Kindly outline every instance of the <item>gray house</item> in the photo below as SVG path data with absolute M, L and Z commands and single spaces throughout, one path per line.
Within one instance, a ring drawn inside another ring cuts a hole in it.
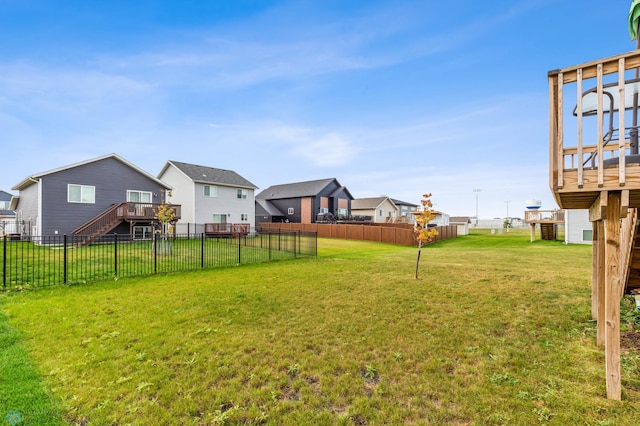
M 353 197 L 346 188 L 339 183 L 336 178 L 325 179 L 270 186 L 256 196 L 256 223 L 265 222 L 282 222 L 287 221 L 297 223 L 315 223 L 318 215 L 331 214 L 337 217 L 346 217 L 350 215 L 351 203 Z
M 66 234 L 89 235 L 95 237 L 108 233 L 133 234 L 138 238 L 148 237 L 152 231 L 152 226 L 156 220 L 155 210 L 163 200 L 166 193 L 171 189 L 167 184 L 115 154 L 110 154 L 29 176 L 16 185 L 11 189 L 19 191 L 19 195 L 13 198 L 11 207 L 18 216 L 18 221 L 25 224 L 25 233 L 35 236 L 62 235 Z M 180 216 L 179 206 L 174 206 L 178 220 Z

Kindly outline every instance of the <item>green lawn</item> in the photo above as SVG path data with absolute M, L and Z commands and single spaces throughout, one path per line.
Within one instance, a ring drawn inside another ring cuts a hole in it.
M 0 356 L 0 420 L 19 414 L 23 424 L 168 424 L 191 425 L 226 424 L 443 424 L 464 425 L 538 424 L 635 425 L 640 417 L 640 356 L 635 350 L 623 351 L 623 402 L 606 400 L 603 351 L 595 347 L 595 325 L 590 319 L 591 246 L 568 246 L 556 241 L 529 242 L 528 233 L 474 234 L 422 248 L 420 280 L 414 280 L 416 248 L 352 241 L 319 239 L 319 257 L 210 270 L 0 294 Z

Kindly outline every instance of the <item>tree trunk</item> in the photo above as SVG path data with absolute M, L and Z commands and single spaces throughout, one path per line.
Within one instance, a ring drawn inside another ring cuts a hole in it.
M 419 279 L 419 273 L 418 275 L 419 268 L 419 264 L 421 252 L 421 248 L 419 245 L 418 251 L 416 263 L 415 275 L 415 279 Z

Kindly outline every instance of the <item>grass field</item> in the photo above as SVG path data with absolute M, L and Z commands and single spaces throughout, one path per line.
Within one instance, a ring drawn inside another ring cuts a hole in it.
M 529 242 L 528 231 L 497 235 L 478 232 L 423 248 L 419 280 L 414 279 L 416 249 L 357 241 L 319 240 L 319 257 L 220 269 L 0 294 L 0 420 L 22 424 L 158 425 L 259 424 L 295 425 L 306 424 L 427 424 L 482 425 L 540 424 L 635 425 L 640 417 L 640 355 L 634 349 L 624 350 L 622 361 L 623 402 L 606 400 L 603 351 L 595 347 L 595 325 L 590 319 L 591 246 L 568 246 L 556 241 Z

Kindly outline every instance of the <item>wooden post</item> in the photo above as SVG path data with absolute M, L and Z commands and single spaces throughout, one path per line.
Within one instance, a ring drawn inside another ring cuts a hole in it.
M 606 212 L 605 223 L 605 251 L 606 265 L 605 269 L 604 318 L 600 317 L 600 320 L 604 319 L 605 325 L 604 333 L 605 341 L 606 383 L 607 395 L 608 399 L 621 400 L 620 349 L 620 288 L 621 282 L 620 259 L 620 240 L 621 196 L 620 192 L 610 192 L 609 201 Z
M 533 242 L 535 241 L 535 233 L 536 225 L 535 223 L 531 223 L 530 226 L 530 241 Z
M 605 236 L 604 221 L 600 220 L 596 222 L 598 238 L 595 242 L 594 240 L 596 252 L 596 263 L 594 264 L 595 286 L 595 293 L 594 297 L 596 306 L 597 332 L 596 342 L 598 347 L 604 348 L 605 344 L 605 278 Z
M 603 231 L 601 234 L 600 229 L 602 225 L 602 221 L 592 221 L 592 228 L 593 235 L 592 244 L 592 304 L 591 308 L 593 321 L 598 319 L 598 303 L 599 297 L 598 286 L 601 281 L 599 277 L 599 272 L 603 270 L 600 262 L 602 251 L 602 247 L 600 247 L 600 242 L 603 241 Z

